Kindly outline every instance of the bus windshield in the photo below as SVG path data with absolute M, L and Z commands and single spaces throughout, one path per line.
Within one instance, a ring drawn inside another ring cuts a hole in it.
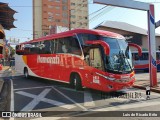
M 132 71 L 133 69 L 132 60 L 131 62 L 132 58 L 131 51 L 129 49 L 128 44 L 125 40 L 113 38 L 106 37 L 102 37 L 101 39 L 108 43 L 110 47 L 110 52 L 109 56 L 107 56 L 105 67 L 108 72 L 110 71 L 114 72 L 123 73 L 128 73 Z
M 133 71 L 132 57 L 131 52 L 129 48 L 128 44 L 125 40 L 125 39 L 112 38 L 107 36 L 98 35 L 88 34 L 78 34 L 79 39 L 81 43 L 81 44 L 85 46 L 84 42 L 90 40 L 88 41 L 100 40 L 105 41 L 108 45 L 109 43 L 110 50 L 110 54 L 108 55 L 103 54 L 102 57 L 102 58 L 104 62 L 104 67 L 105 71 L 113 73 L 129 73 Z M 104 53 L 103 51 L 102 53 Z M 96 56 L 98 56 L 97 54 Z

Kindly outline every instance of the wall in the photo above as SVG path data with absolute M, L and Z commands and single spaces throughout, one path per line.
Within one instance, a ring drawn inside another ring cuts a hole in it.
M 33 6 L 36 6 L 34 7 L 33 8 L 33 39 L 38 38 L 42 36 L 42 7 L 39 6 L 42 6 L 42 0 L 33 0 Z

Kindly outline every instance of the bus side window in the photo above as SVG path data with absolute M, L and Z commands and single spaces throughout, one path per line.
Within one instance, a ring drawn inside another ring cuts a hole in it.
M 81 55 L 82 54 L 79 43 L 77 38 L 73 37 L 72 37 L 70 41 L 70 50 L 72 54 Z
M 159 60 L 160 60 L 160 53 L 158 52 L 156 52 L 156 59 Z
M 63 53 L 62 48 L 63 43 L 63 39 L 61 38 L 57 40 L 57 46 L 56 53 Z
M 145 60 L 148 60 L 148 53 L 146 53 L 145 56 Z
M 55 44 L 56 46 L 55 41 L 56 40 L 51 40 L 50 43 L 50 48 L 51 54 L 54 54 L 56 49 Z
M 51 54 L 50 43 L 49 39 L 48 41 L 45 41 L 44 44 L 45 45 L 43 51 L 44 49 L 44 54 Z

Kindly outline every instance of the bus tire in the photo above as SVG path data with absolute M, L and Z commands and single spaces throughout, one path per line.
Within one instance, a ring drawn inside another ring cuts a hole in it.
M 29 78 L 29 75 L 28 70 L 25 66 L 24 71 L 24 76 L 25 78 Z
M 81 90 L 82 88 L 82 86 L 81 79 L 79 75 L 75 73 L 76 74 L 72 74 L 71 77 L 70 85 L 73 87 L 73 85 L 76 90 Z

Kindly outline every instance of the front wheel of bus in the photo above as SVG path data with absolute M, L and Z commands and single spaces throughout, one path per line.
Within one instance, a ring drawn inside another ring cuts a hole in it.
M 76 89 L 77 90 L 83 89 L 82 88 L 81 79 L 79 75 L 76 73 L 72 73 L 70 77 L 70 85 L 71 87 Z
M 75 74 L 74 79 L 74 86 L 76 90 L 81 90 L 82 88 L 81 79 L 79 75 L 77 74 Z
M 25 78 L 29 78 L 29 76 L 28 69 L 26 68 L 24 68 L 24 74 Z

